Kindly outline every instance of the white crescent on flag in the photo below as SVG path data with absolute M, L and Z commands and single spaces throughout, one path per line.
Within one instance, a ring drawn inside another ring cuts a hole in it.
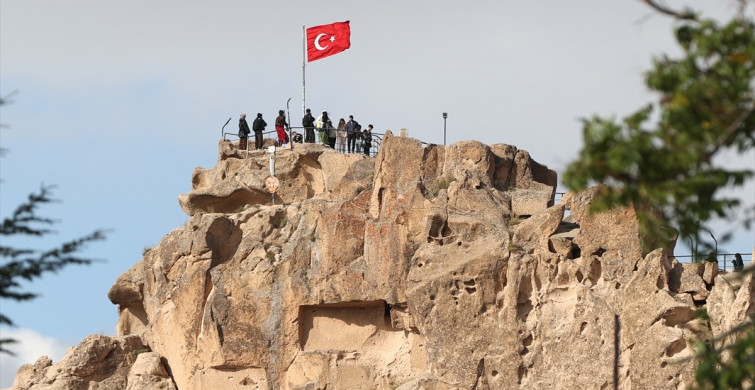
M 321 38 L 322 37 L 327 35 L 328 34 L 321 33 L 319 34 L 318 34 L 314 41 L 314 44 L 316 49 L 321 51 L 326 49 L 328 46 L 329 45 L 324 46 L 324 47 L 320 45 L 319 41 Z

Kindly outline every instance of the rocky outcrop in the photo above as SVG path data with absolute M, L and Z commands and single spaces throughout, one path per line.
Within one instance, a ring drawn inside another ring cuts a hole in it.
M 317 144 L 275 151 L 275 176 L 281 184 L 273 195 L 264 186 L 271 173 L 268 151 L 239 152 L 229 142 L 221 141 L 217 167 L 194 170 L 191 192 L 178 198 L 190 221 L 170 233 L 117 281 L 107 295 L 119 308 L 118 334 L 144 342 L 147 351 L 124 361 L 116 380 L 130 388 L 225 389 L 459 389 L 566 388 L 611 389 L 617 379 L 619 389 L 686 388 L 693 382 L 692 340 L 720 334 L 752 311 L 753 281 L 745 281 L 738 290 L 720 286 L 726 275 L 711 266 L 680 265 L 665 248 L 643 253 L 636 215 L 630 208 L 591 214 L 590 203 L 598 189 L 567 194 L 554 205 L 556 173 L 532 160 L 528 153 L 509 145 L 486 145 L 469 140 L 448 146 L 430 145 L 388 133 L 376 158 L 338 153 Z M 707 304 L 714 321 L 711 327 L 696 318 L 694 310 Z
M 136 335 L 110 337 L 99 335 L 90 335 L 76 347 L 70 349 L 61 361 L 53 365 L 49 358 L 43 356 L 33 364 L 24 365 L 19 369 L 12 389 L 49 390 L 56 389 L 79 390 L 88 390 L 92 389 L 109 390 L 125 389 L 129 390 L 154 389 L 174 390 L 176 387 L 164 368 L 157 354 L 149 352 L 149 348 L 143 345 L 141 339 Z

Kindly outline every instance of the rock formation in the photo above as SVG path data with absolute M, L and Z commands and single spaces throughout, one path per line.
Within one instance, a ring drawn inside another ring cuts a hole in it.
M 221 141 L 217 167 L 194 170 L 191 192 L 178 198 L 190 221 L 170 233 L 115 282 L 108 295 L 120 312 L 116 337 L 90 337 L 55 366 L 45 358 L 20 370 L 14 388 L 21 389 L 327 389 L 613 389 L 616 364 L 620 389 L 679 389 L 693 384 L 692 340 L 721 334 L 752 312 L 755 287 L 750 275 L 736 290 L 713 264 L 679 264 L 663 247 L 646 254 L 642 252 L 636 215 L 630 208 L 594 214 L 588 212 L 595 190 L 567 194 L 554 205 L 557 174 L 511 145 L 462 142 L 445 147 L 388 134 L 376 158 L 338 153 L 319 145 L 306 144 L 275 152 L 275 173 L 281 184 L 273 196 L 264 188 L 270 172 L 267 151 L 239 152 L 230 142 Z M 695 318 L 695 309 L 706 305 L 712 318 L 710 326 Z

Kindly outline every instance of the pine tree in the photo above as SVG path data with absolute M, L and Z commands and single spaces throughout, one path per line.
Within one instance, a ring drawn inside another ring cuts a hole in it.
M 21 284 L 22 280 L 31 281 L 37 279 L 50 272 L 56 272 L 69 265 L 78 264 L 90 264 L 93 260 L 76 256 L 88 242 L 104 239 L 106 233 L 102 230 L 96 230 L 90 234 L 71 241 L 65 242 L 54 248 L 46 250 L 41 250 L 30 248 L 18 248 L 8 245 L 7 238 L 13 236 L 22 236 L 43 237 L 55 232 L 49 228 L 57 222 L 52 219 L 39 216 L 36 211 L 41 205 L 55 201 L 51 196 L 51 186 L 42 186 L 40 190 L 29 195 L 27 200 L 18 206 L 10 217 L 4 218 L 0 230 L 0 237 L 6 238 L 0 241 L 0 300 L 7 299 L 18 301 L 29 301 L 38 295 L 24 290 Z M 13 353 L 6 347 L 16 341 L 8 338 L 2 338 L 0 342 L 0 353 Z M 14 326 L 14 322 L 4 314 L 0 313 L 0 325 Z M 0 98 L 0 107 L 8 102 L 7 98 Z

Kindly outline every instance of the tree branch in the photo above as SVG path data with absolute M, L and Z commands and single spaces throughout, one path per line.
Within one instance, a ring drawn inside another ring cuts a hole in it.
M 733 136 L 736 134 L 740 127 L 748 117 L 752 114 L 755 109 L 755 104 L 751 104 L 749 108 L 745 111 L 741 112 L 734 122 L 732 122 L 718 138 L 713 146 L 714 146 L 712 150 L 706 154 L 705 161 L 708 162 L 718 151 L 723 145 L 728 144 Z
M 672 9 L 664 5 L 659 4 L 656 0 L 639 0 L 641 1 L 657 11 L 668 16 L 680 19 L 684 18 L 685 14 Z

